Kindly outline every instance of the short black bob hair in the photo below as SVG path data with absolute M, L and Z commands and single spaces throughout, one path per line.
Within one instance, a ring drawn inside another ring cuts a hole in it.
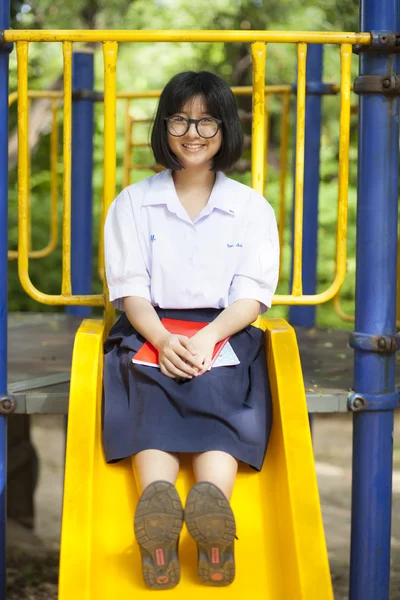
M 222 145 L 220 149 L 213 159 L 212 171 L 222 171 L 230 169 L 239 159 L 243 150 L 243 134 L 237 111 L 235 100 L 231 90 L 225 81 L 217 75 L 207 71 L 195 72 L 189 71 L 177 74 L 168 82 L 161 94 L 151 134 L 151 144 L 156 162 L 172 170 L 181 170 L 182 166 L 169 147 L 165 117 L 171 116 L 181 111 L 186 102 L 197 96 L 201 96 L 204 100 L 209 114 L 213 117 L 221 120 Z

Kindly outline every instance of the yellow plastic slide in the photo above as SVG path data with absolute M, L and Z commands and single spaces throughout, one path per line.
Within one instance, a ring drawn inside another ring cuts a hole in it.
M 142 580 L 139 550 L 133 535 L 133 518 L 138 494 L 129 459 L 115 465 L 107 465 L 104 460 L 101 441 L 101 402 L 103 321 L 84 320 L 76 336 L 72 365 L 60 566 L 59 600 L 144 600 L 159 594 L 166 598 L 193 600 L 201 599 L 298 600 L 333 600 L 331 581 L 316 479 L 303 380 L 294 330 L 282 319 L 260 320 L 256 324 L 265 330 L 269 348 L 268 363 L 273 399 L 274 422 L 266 459 L 261 473 L 241 467 L 231 503 L 236 517 L 238 539 L 235 544 L 236 578 L 233 584 L 225 588 L 206 587 L 198 581 L 195 545 L 184 527 L 180 542 L 180 552 L 182 576 L 180 584 L 175 589 L 159 592 L 148 590 Z M 190 465 L 183 464 L 177 486 L 183 502 L 193 482 Z

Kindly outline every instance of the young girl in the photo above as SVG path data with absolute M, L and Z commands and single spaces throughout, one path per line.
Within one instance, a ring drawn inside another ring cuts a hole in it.
M 198 548 L 200 580 L 209 585 L 229 585 L 234 579 L 234 559 L 235 519 L 229 504 L 239 460 L 258 470 L 262 467 L 271 428 L 271 404 L 262 331 L 250 325 L 270 304 L 277 285 L 279 252 L 276 222 L 272 208 L 260 194 L 222 174 L 242 155 L 243 136 L 232 91 L 220 77 L 208 72 L 184 72 L 173 77 L 161 94 L 151 138 L 155 160 L 167 169 L 123 190 L 109 209 L 105 226 L 106 275 L 112 304 L 124 313 L 113 327 L 105 344 L 103 439 L 106 461 L 112 463 L 131 455 L 142 493 L 135 514 L 135 534 L 140 547 L 145 583 L 154 590 L 174 587 L 180 580 L 178 541 L 184 518 Z M 186 499 L 185 514 L 175 486 L 181 453 L 191 453 L 196 482 Z M 228 337 L 241 364 L 209 369 L 215 344 Z M 169 333 L 160 320 L 165 318 L 208 323 L 191 338 Z M 132 363 L 132 358 L 147 339 L 159 352 L 159 369 Z

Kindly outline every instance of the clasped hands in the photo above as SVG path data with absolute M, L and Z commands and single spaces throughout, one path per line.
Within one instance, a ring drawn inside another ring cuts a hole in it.
M 190 338 L 186 336 L 174 334 L 167 332 L 161 338 L 156 347 L 159 353 L 159 363 L 161 372 L 168 377 L 176 379 L 191 379 L 205 373 L 210 366 L 215 345 L 219 340 L 212 329 L 206 326 Z

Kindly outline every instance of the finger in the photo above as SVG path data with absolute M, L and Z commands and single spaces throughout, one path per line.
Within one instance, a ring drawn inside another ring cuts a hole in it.
M 191 379 L 194 377 L 193 376 L 176 367 L 168 358 L 165 358 L 164 362 L 164 366 L 165 366 L 169 373 L 172 373 L 174 377 L 178 377 L 187 379 Z
M 179 335 L 177 337 L 182 344 L 192 355 L 196 355 L 197 351 L 192 341 L 187 336 L 183 336 Z
M 174 379 L 178 379 L 178 378 L 173 372 L 169 371 L 165 365 L 160 363 L 160 369 L 163 374 L 170 378 Z
M 208 357 L 204 359 L 202 368 L 200 374 L 201 375 L 205 373 L 209 368 L 211 363 L 211 357 Z
M 192 354 L 187 351 L 180 338 L 189 339 L 184 336 L 175 336 L 175 338 L 171 338 L 168 344 L 165 348 L 164 351 L 170 360 L 173 360 L 172 356 L 173 354 L 181 356 L 187 361 L 197 367 L 200 366 L 196 360 L 192 355 Z
M 177 368 L 192 376 L 197 376 L 199 369 L 197 368 L 193 368 L 193 366 L 184 362 L 176 352 L 167 351 L 169 352 L 165 352 L 165 358 L 167 359 Z
M 201 361 L 198 356 L 194 357 L 191 353 L 182 346 L 177 346 L 175 350 L 176 354 L 180 356 L 183 360 L 189 362 L 190 364 L 198 369 L 200 369 L 202 365 Z
M 160 369 L 162 373 L 166 376 L 170 378 L 175 378 L 175 376 L 167 370 L 165 366 L 161 363 L 160 364 Z

